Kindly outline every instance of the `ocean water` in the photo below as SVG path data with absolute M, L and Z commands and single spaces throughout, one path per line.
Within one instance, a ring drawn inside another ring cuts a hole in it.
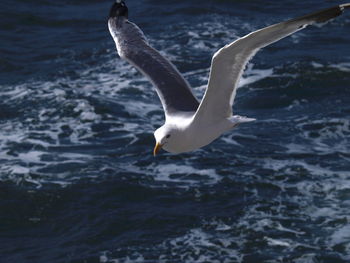
M 146 262 L 176 263 L 180 262 L 305 263 L 350 263 L 350 12 L 322 26 L 310 27 L 259 52 L 249 64 L 240 85 L 234 105 L 234 113 L 256 118 L 255 122 L 240 126 L 204 148 L 191 153 L 174 155 L 163 152 L 155 158 L 151 155 L 154 144 L 153 131 L 163 123 L 163 112 L 152 85 L 133 68 L 118 57 L 107 27 L 107 18 L 112 1 L 84 0 L 3 0 L 0 5 L 0 98 L 0 262 L 60 263 L 97 262 L 103 263 Z M 143 29 L 150 42 L 174 63 L 190 83 L 196 95 L 200 98 L 205 90 L 212 54 L 221 47 L 252 31 L 271 24 L 344 2 L 340 1 L 283 1 L 163 0 L 128 0 L 129 18 Z

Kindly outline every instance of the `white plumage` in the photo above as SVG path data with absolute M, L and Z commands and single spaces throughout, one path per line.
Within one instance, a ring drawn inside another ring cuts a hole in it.
M 165 114 L 165 124 L 155 131 L 156 146 L 154 150 L 154 155 L 162 148 L 169 152 L 178 153 L 192 151 L 208 144 L 217 138 L 223 133 L 230 130 L 239 124 L 253 121 L 255 119 L 233 115 L 232 106 L 236 93 L 237 86 L 248 61 L 262 48 L 294 33 L 314 23 L 323 23 L 341 14 L 343 10 L 350 7 L 350 3 L 337 6 L 264 28 L 251 33 L 222 48 L 213 55 L 207 89 L 200 103 L 193 94 L 187 82 L 177 70 L 175 66 L 149 45 L 141 30 L 128 20 L 128 10 L 123 0 L 117 0 L 111 9 L 108 24 L 110 32 L 116 44 L 119 56 L 128 61 L 149 78 L 155 87 L 161 101 Z

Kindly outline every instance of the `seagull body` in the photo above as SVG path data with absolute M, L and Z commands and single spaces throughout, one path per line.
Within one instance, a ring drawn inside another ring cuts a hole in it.
M 350 7 L 350 3 L 340 5 L 284 22 L 280 23 L 258 30 L 238 39 L 222 48 L 215 53 L 212 59 L 208 86 L 201 102 L 194 96 L 187 82 L 181 75 L 173 64 L 165 58 L 157 51 L 149 45 L 146 38 L 138 26 L 128 20 L 128 9 L 123 1 L 118 0 L 111 8 L 108 23 L 109 30 L 115 42 L 119 56 L 134 66 L 152 82 L 161 101 L 165 114 L 165 124 L 154 132 L 156 143 L 154 154 L 156 155 L 161 148 L 172 153 L 189 152 L 207 145 L 224 133 L 243 123 L 254 121 L 256 119 L 233 115 L 232 107 L 238 84 L 247 63 L 260 49 L 315 23 L 323 23 L 342 14 L 343 10 Z

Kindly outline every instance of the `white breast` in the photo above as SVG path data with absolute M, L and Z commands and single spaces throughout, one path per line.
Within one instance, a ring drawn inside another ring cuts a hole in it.
M 226 119 L 224 119 L 220 122 L 209 125 L 208 124 L 204 125 L 197 122 L 191 122 L 187 125 L 182 127 L 178 132 L 174 138 L 165 145 L 164 145 L 163 149 L 169 152 L 174 153 L 179 153 L 192 151 L 207 145 L 213 141 L 226 131 L 230 130 L 233 126 L 232 122 Z

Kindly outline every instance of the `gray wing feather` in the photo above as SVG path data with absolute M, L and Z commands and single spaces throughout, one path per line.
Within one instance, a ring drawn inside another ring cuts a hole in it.
M 109 20 L 109 29 L 116 44 L 119 55 L 133 65 L 148 78 L 153 84 L 162 103 L 166 115 L 172 115 L 181 112 L 194 112 L 198 109 L 199 103 L 197 99 L 192 92 L 188 84 L 171 62 L 166 59 L 157 51 L 149 45 L 143 33 L 137 26 L 126 19 L 122 21 L 116 21 L 111 18 Z
M 232 116 L 232 106 L 239 80 L 247 63 L 256 53 L 260 49 L 266 46 L 292 34 L 314 23 L 323 23 L 341 14 L 344 8 L 350 8 L 350 4 L 345 4 L 327 9 L 274 25 L 258 30 L 247 35 L 222 48 L 213 56 L 212 63 L 208 85 L 206 92 L 194 118 L 202 121 L 204 116 L 206 121 L 214 121 L 218 119 L 226 118 Z

